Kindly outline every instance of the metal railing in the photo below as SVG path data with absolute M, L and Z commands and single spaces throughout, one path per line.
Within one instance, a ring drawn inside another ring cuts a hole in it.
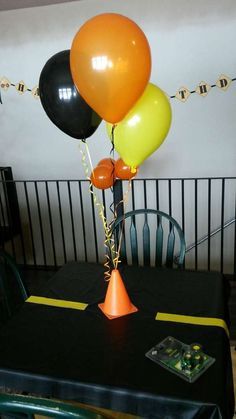
M 214 230 L 210 232 L 210 237 L 212 237 L 218 233 L 221 232 L 222 228 L 224 229 L 228 227 L 232 224 L 236 222 L 236 218 L 234 218 L 226 222 L 223 226 L 223 227 L 220 226 Z M 208 234 L 198 240 L 196 244 L 195 242 L 187 246 L 186 251 L 186 253 L 208 240 L 209 238 Z
M 104 262 L 104 230 L 93 197 L 89 190 L 89 182 L 85 180 L 19 180 L 15 181 L 2 176 L 0 183 L 0 226 L 2 246 L 16 258 L 17 262 L 27 266 L 42 266 L 46 268 L 57 267 L 71 260 Z M 112 221 L 115 207 L 118 214 L 134 209 L 143 208 L 155 208 L 166 212 L 177 220 L 184 232 L 187 246 L 185 265 L 186 269 L 205 270 L 213 270 L 236 276 L 236 252 L 235 195 L 236 177 L 219 177 L 211 178 L 133 179 L 130 189 L 127 181 L 117 181 L 113 190 L 100 191 L 94 190 L 97 199 L 104 207 L 105 215 L 108 221 Z M 9 191 L 14 189 L 15 193 L 9 195 Z M 124 195 L 128 199 L 121 203 Z M 14 218 L 21 223 L 13 222 Z

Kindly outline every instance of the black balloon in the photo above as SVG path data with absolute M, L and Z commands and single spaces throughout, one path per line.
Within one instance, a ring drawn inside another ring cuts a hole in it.
M 96 131 L 102 119 L 93 111 L 80 95 L 73 81 L 70 70 L 70 50 L 66 50 L 56 54 L 49 59 L 41 71 L 39 83 L 39 94 L 43 108 L 51 120 L 57 127 L 70 136 L 79 139 L 84 139 L 89 137 Z

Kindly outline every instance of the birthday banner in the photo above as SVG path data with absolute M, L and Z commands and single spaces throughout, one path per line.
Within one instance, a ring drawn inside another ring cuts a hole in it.
M 215 87 L 219 87 L 218 88 L 223 91 L 226 91 L 231 84 L 232 82 L 236 80 L 236 78 L 231 78 L 226 75 L 222 74 L 218 79 L 215 84 L 209 85 L 206 81 L 202 81 L 197 85 L 195 90 L 190 91 L 187 87 L 183 87 L 179 88 L 175 95 L 169 96 L 170 99 L 176 98 L 182 102 L 186 102 L 188 98 L 189 98 L 191 94 L 196 93 L 203 97 L 206 97 L 211 89 Z
M 169 99 L 177 99 L 182 102 L 186 102 L 190 96 L 192 94 L 196 93 L 202 97 L 206 97 L 211 89 L 217 87 L 222 91 L 226 91 L 229 87 L 233 81 L 236 81 L 236 77 L 231 79 L 229 76 L 222 74 L 217 80 L 215 84 L 211 84 L 211 85 L 204 81 L 202 81 L 196 86 L 195 90 L 191 90 L 184 86 L 180 87 L 174 95 L 169 95 L 166 93 Z M 22 80 L 17 83 L 12 83 L 8 78 L 4 77 L 0 77 L 0 87 L 3 91 L 7 91 L 10 87 L 14 87 L 19 94 L 21 95 L 26 92 L 30 92 L 35 99 L 39 99 L 39 89 L 37 85 L 33 89 L 28 88 L 24 81 Z M 0 103 L 2 103 L 1 94 L 0 95 Z
M 0 78 L 0 89 L 4 90 L 2 91 L 6 91 L 11 87 L 15 87 L 16 91 L 20 94 L 24 94 L 26 92 L 30 92 L 35 99 L 38 99 L 39 97 L 39 91 L 38 86 L 36 86 L 32 89 L 28 88 L 24 81 L 22 80 L 15 84 L 14 83 L 10 83 L 12 82 L 4 76 Z M 1 100 L 1 95 L 0 98 Z

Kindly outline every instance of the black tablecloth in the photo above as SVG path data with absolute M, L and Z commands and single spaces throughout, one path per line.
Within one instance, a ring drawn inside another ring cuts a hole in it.
M 100 265 L 71 262 L 64 266 L 38 294 L 42 296 L 90 303 L 86 310 L 82 311 L 25 303 L 19 312 L 0 331 L 0 385 L 64 399 L 73 399 L 98 406 L 131 413 L 147 418 L 232 418 L 234 409 L 234 400 L 229 340 L 224 330 L 220 327 L 202 326 L 156 321 L 154 316 L 158 311 L 185 315 L 222 318 L 228 321 L 228 316 L 223 278 L 220 274 L 137 267 L 121 267 L 120 271 L 127 290 L 133 303 L 139 308 L 139 312 L 109 321 L 98 308 L 97 303 L 104 300 L 107 284 L 104 280 L 104 268 Z M 188 344 L 198 342 L 202 344 L 206 353 L 216 358 L 216 362 L 194 383 L 190 384 L 146 358 L 144 353 L 167 336 L 172 336 Z

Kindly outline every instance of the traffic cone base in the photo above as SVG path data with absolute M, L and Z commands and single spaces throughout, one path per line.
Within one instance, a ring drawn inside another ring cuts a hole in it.
M 138 311 L 138 308 L 131 303 L 131 305 L 128 312 L 124 314 L 115 315 L 111 315 L 105 312 L 104 309 L 104 305 L 106 304 L 102 303 L 100 304 L 98 304 L 98 306 L 105 315 L 107 318 L 111 320 L 116 318 L 118 317 L 122 317 L 122 316 L 130 314 Z
M 109 319 L 113 319 L 119 317 L 136 312 L 138 309 L 131 302 L 128 295 L 124 285 L 123 281 L 119 272 L 117 269 L 113 269 L 111 275 L 108 286 L 104 303 L 98 305 L 102 311 Z

